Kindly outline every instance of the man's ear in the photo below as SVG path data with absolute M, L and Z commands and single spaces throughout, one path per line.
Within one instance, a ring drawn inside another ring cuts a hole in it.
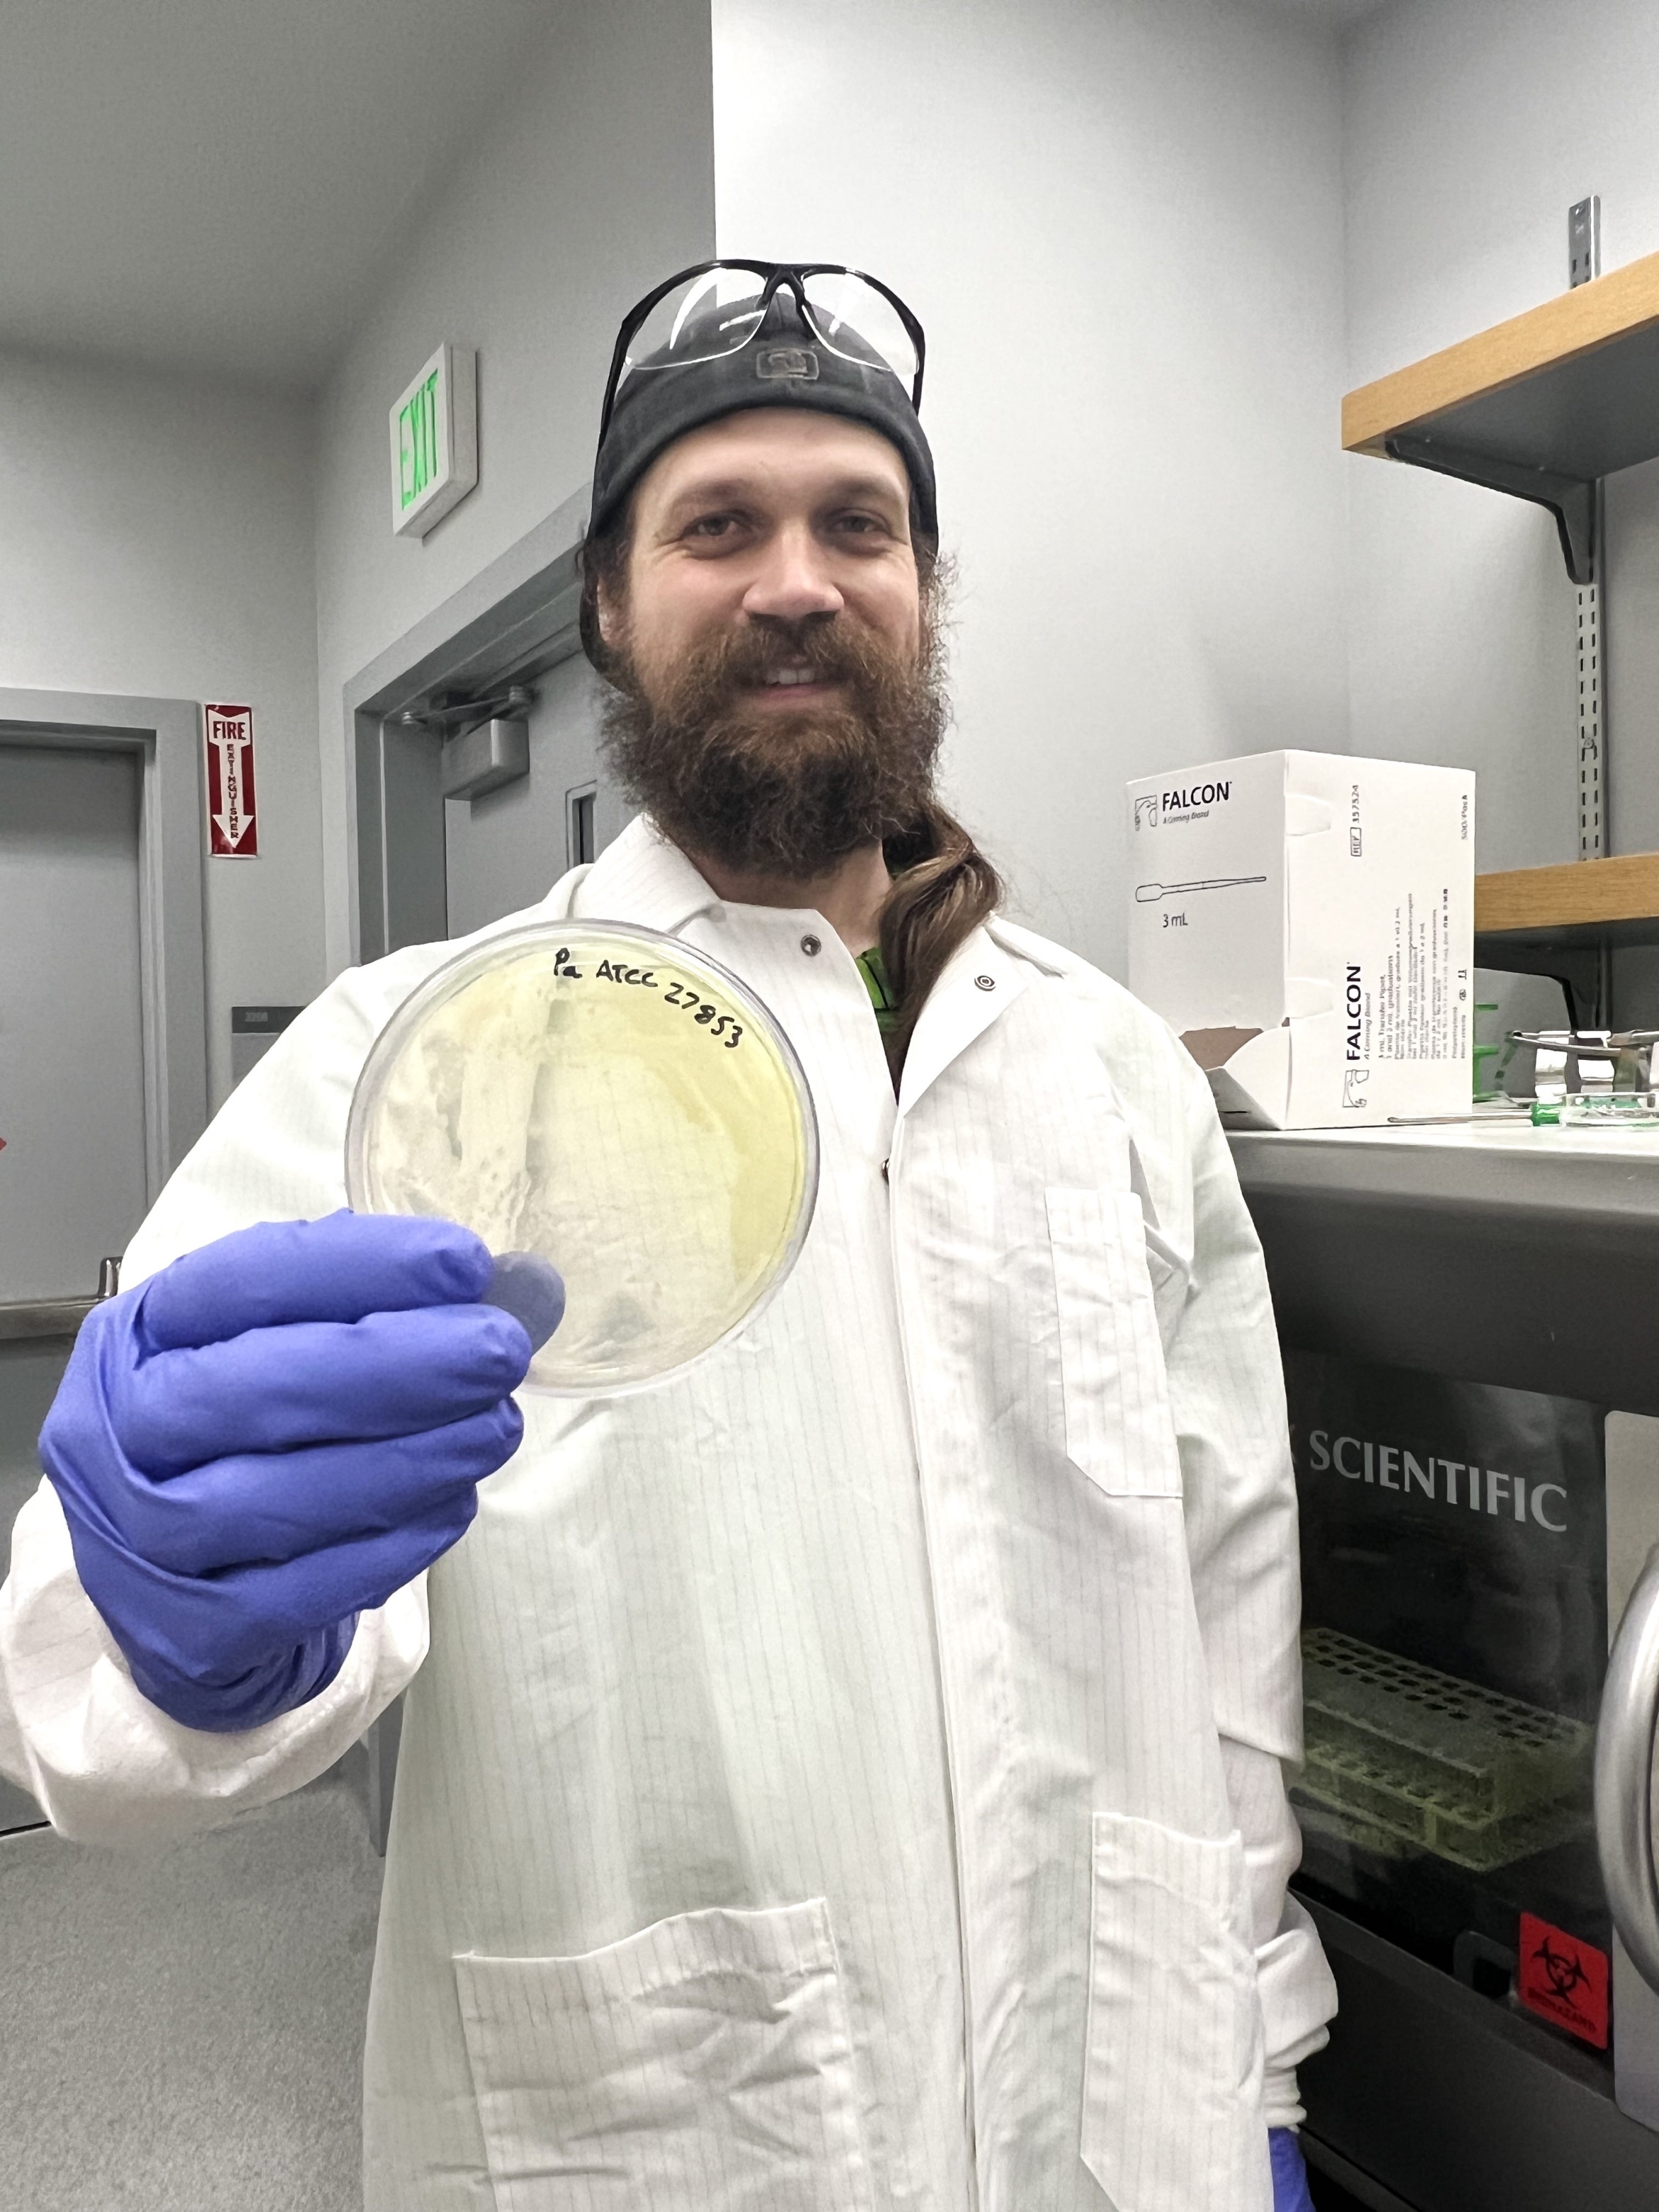
M 596 587 L 595 606 L 600 638 L 605 646 L 614 651 L 621 642 L 625 630 L 625 621 L 623 607 L 606 582 L 601 580 Z

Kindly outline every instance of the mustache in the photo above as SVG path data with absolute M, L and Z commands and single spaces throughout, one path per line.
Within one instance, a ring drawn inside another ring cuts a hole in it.
M 752 617 L 738 628 L 702 638 L 682 657 L 657 705 L 672 716 L 677 707 L 690 705 L 699 717 L 735 703 L 739 695 L 758 687 L 784 667 L 806 670 L 814 682 L 843 685 L 862 700 L 894 679 L 891 647 L 845 613 L 790 622 L 778 617 Z

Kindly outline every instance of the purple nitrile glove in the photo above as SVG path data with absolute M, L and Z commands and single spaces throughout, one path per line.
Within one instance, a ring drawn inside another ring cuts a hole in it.
M 476 1512 L 476 1486 L 517 1449 L 523 1422 L 511 1396 L 533 1354 L 526 1322 L 493 1302 L 496 1264 L 478 1237 L 452 1224 L 428 1218 L 356 1216 L 343 1210 L 320 1221 L 259 1224 L 201 1248 L 88 1315 L 40 1437 L 41 1461 L 64 1507 L 81 1583 L 125 1656 L 138 1689 L 170 1717 L 191 1728 L 228 1732 L 252 1728 L 317 1696 L 343 1665 L 360 1613 L 380 1606 L 458 1540 Z M 563 1302 L 556 1275 L 542 1262 L 535 1281 L 515 1255 L 515 1308 L 549 1334 Z
M 1304 2162 L 1296 2132 L 1289 2128 L 1270 2129 L 1268 2136 L 1273 2191 L 1274 2212 L 1315 2212 L 1308 2183 Z

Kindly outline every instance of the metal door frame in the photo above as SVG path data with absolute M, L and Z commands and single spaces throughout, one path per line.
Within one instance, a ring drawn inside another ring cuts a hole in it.
M 144 1085 L 146 1204 L 153 1205 L 167 1177 L 204 1128 L 208 1119 L 207 1006 L 204 898 L 202 765 L 199 704 L 188 700 L 0 688 L 0 744 L 126 751 L 140 757 L 140 800 L 138 844 L 141 1027 Z
M 437 692 L 474 691 L 479 684 L 530 680 L 580 652 L 578 554 L 591 502 L 586 484 L 356 674 L 343 688 L 348 861 L 352 887 L 349 917 L 351 959 L 366 963 L 406 945 L 442 939 L 447 933 L 443 799 L 440 784 L 440 742 L 424 729 L 399 727 L 392 718 L 427 704 Z
M 351 678 L 343 692 L 351 959 L 364 963 L 409 945 L 441 939 L 447 935 L 444 800 L 441 788 L 440 741 L 426 730 L 398 727 L 394 717 L 430 702 L 434 694 L 537 677 L 580 652 L 578 555 L 590 507 L 591 486 L 586 484 Z M 371 1836 L 380 1854 L 386 1849 L 401 1727 L 401 1697 L 366 1731 Z

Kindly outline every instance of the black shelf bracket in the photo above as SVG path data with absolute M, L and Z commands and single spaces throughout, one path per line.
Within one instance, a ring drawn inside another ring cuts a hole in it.
M 1416 433 L 1397 433 L 1385 439 L 1388 457 L 1519 497 L 1549 508 L 1555 519 L 1568 574 L 1573 583 L 1583 587 L 1595 580 L 1596 484 L 1593 482 L 1460 449 L 1437 436 Z
M 1503 935 L 1476 936 L 1474 945 L 1475 966 L 1504 973 L 1539 975 L 1556 982 L 1563 989 L 1570 1026 L 1579 1030 L 1609 1026 L 1607 968 L 1604 948 L 1595 944 L 1579 944 L 1570 946 L 1533 941 L 1514 942 Z

